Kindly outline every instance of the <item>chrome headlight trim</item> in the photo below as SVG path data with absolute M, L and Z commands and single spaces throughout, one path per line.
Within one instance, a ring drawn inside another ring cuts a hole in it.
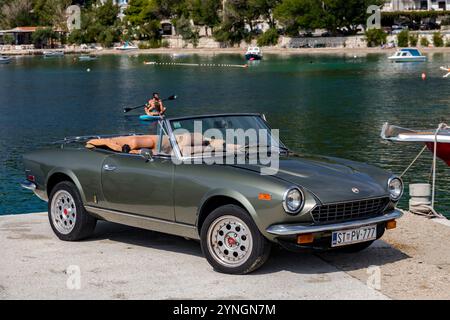
M 388 179 L 388 188 L 390 199 L 393 201 L 397 201 L 402 197 L 404 190 L 404 186 L 403 182 L 401 178 L 396 176 L 393 176 Z M 395 180 L 397 180 L 399 181 L 401 185 L 401 189 L 400 194 L 396 197 L 393 196 L 390 190 L 391 183 Z
M 303 191 L 301 188 L 294 186 L 292 186 L 286 190 L 283 196 L 283 199 L 282 204 L 285 211 L 287 213 L 291 215 L 295 215 L 299 213 L 303 208 L 305 203 L 305 196 Z M 301 203 L 298 209 L 294 210 L 294 211 L 289 208 L 287 204 L 287 197 L 290 192 L 294 190 L 296 190 L 300 193 L 301 199 Z

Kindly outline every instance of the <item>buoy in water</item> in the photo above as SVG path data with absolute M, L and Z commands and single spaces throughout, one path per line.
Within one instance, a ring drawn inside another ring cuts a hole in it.
M 89 72 L 92 70 L 89 68 L 88 67 L 86 71 Z
M 421 75 L 422 80 L 425 80 L 426 78 L 426 74 L 424 71 Z

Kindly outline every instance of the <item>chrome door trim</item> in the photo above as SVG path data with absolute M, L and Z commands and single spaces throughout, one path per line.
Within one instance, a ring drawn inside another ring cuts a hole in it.
M 105 220 L 144 229 L 176 235 L 198 240 L 199 237 L 196 226 L 172 221 L 132 214 L 119 211 L 90 206 L 85 206 L 86 210 L 96 216 Z

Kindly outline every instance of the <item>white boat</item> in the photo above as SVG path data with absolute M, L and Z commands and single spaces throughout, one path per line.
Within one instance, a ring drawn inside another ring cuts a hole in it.
M 51 57 L 57 57 L 64 56 L 64 51 L 60 50 L 56 50 L 52 51 L 44 51 L 43 53 L 44 57 L 48 58 Z
M 93 55 L 81 55 L 79 58 L 80 61 L 90 61 L 97 60 L 98 58 L 97 56 Z
M 7 56 L 0 56 L 0 64 L 7 64 L 11 62 L 11 57 Z
M 126 42 L 120 46 L 114 47 L 115 50 L 119 50 L 123 51 L 130 50 L 134 50 L 138 49 L 138 47 L 129 42 Z
M 450 128 L 444 124 L 441 124 L 438 129 L 420 130 L 414 130 L 397 126 L 391 125 L 389 123 L 385 123 L 382 128 L 380 135 L 382 139 L 394 142 L 424 143 L 432 152 L 434 149 L 434 144 L 437 143 L 437 156 L 446 162 L 447 165 L 450 166 Z
M 388 59 L 394 62 L 421 62 L 426 61 L 427 57 L 422 55 L 418 49 L 416 48 L 405 48 L 398 50 L 395 54 L 389 57 Z
M 249 46 L 245 54 L 246 61 L 247 60 L 251 61 L 256 60 L 261 60 L 263 56 L 262 52 L 260 48 L 256 46 Z
M 189 57 L 189 54 L 185 53 L 174 53 L 170 56 L 173 56 L 171 57 L 175 59 L 178 58 L 182 58 Z

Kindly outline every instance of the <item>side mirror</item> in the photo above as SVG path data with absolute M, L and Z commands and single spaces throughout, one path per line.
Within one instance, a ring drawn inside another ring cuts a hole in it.
M 144 158 L 146 162 L 154 161 L 153 160 L 153 153 L 151 149 L 144 148 L 142 149 L 141 150 L 140 155 Z

